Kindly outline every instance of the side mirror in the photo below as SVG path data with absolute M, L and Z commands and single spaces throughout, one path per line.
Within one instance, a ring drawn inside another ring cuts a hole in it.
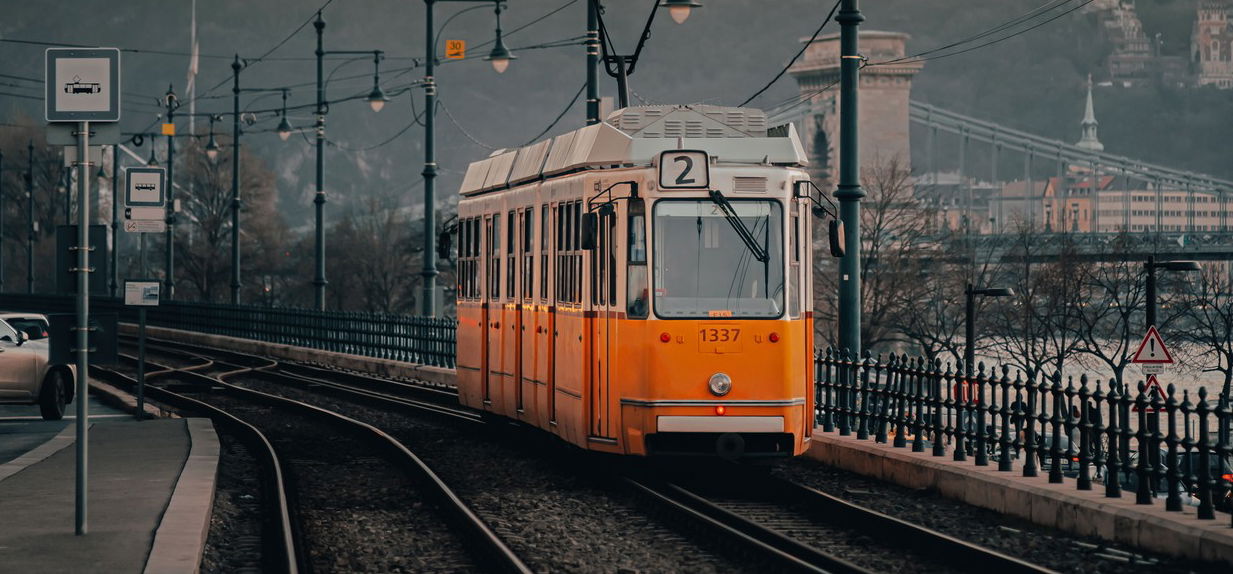
M 582 214 L 581 231 L 581 248 L 585 250 L 593 250 L 596 246 L 596 234 L 598 226 L 598 215 L 592 212 Z
M 828 234 L 830 251 L 832 256 L 838 258 L 844 256 L 846 239 L 843 222 L 837 219 L 831 219 L 828 223 Z
M 452 235 L 448 232 L 443 232 L 438 236 L 437 249 L 437 257 L 443 260 L 447 260 L 451 258 L 452 246 Z

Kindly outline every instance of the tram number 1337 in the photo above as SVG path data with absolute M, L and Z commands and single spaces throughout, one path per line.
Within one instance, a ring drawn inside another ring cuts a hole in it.
M 739 328 L 702 328 L 699 332 L 701 342 L 737 342 L 741 331 Z

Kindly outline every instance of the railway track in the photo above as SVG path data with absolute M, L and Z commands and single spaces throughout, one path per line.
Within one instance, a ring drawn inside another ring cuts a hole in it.
M 813 489 L 763 474 L 725 473 L 724 488 L 717 489 L 688 480 L 666 481 L 634 474 L 624 479 L 634 492 L 709 535 L 722 537 L 730 546 L 745 548 L 744 553 L 786 571 L 863 573 L 879 571 L 1041 573 L 1050 570 L 851 503 Z M 277 385 L 309 393 L 319 393 L 385 409 L 406 408 L 478 423 L 478 417 L 471 411 L 448 406 L 456 397 L 447 390 L 379 379 L 367 376 L 268 360 L 258 365 L 259 359 L 238 353 L 179 344 L 154 343 L 152 348 L 158 353 L 209 354 L 210 365 L 191 370 L 220 370 L 222 378 L 247 386 Z M 749 497 L 752 492 L 777 493 L 772 497 Z M 913 566 L 905 570 L 900 566 L 906 562 Z
M 439 569 L 529 572 L 526 566 L 433 471 L 399 441 L 375 427 L 327 409 L 227 382 L 236 377 L 282 377 L 262 370 L 274 367 L 267 361 L 235 354 L 223 361 L 206 357 L 183 369 L 158 369 L 147 377 L 147 392 L 156 400 L 221 419 L 248 422 L 266 438 L 286 472 L 280 484 L 285 494 L 290 531 L 298 533 L 294 562 L 275 570 L 290 571 L 373 569 Z M 100 372 L 101 377 L 127 386 L 119 373 Z M 426 513 L 419 510 L 426 503 L 438 512 Z M 197 371 L 215 372 L 212 378 Z M 176 353 L 156 348 L 155 353 Z
M 711 472 L 725 477 L 723 481 L 702 482 L 693 471 L 688 478 L 665 480 L 638 471 L 624 477 L 624 482 L 647 499 L 700 528 L 750 549 L 784 570 L 856 574 L 888 571 L 911 572 L 951 572 L 1044 574 L 1054 571 L 840 499 L 805 486 L 745 469 L 719 467 Z

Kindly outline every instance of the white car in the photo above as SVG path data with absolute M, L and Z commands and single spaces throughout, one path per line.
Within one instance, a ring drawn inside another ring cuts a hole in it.
M 0 404 L 38 404 L 43 418 L 47 420 L 58 420 L 62 418 L 67 404 L 72 402 L 74 390 L 74 370 L 66 365 L 53 365 L 49 363 L 49 340 L 46 335 L 48 322 L 45 316 L 36 314 L 0 312 Z

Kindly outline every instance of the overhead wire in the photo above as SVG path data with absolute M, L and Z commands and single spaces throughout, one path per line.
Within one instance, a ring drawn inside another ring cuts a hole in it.
M 532 144 L 553 129 L 561 120 L 574 106 L 585 89 L 587 85 L 585 81 L 566 106 L 547 127 L 538 134 L 529 140 L 524 146 Z
M 793 57 L 775 76 L 760 89 L 741 103 L 738 107 L 744 106 L 762 94 L 778 81 L 804 53 L 827 25 L 833 18 L 839 7 L 842 0 L 837 0 L 826 17 L 810 38 Z

